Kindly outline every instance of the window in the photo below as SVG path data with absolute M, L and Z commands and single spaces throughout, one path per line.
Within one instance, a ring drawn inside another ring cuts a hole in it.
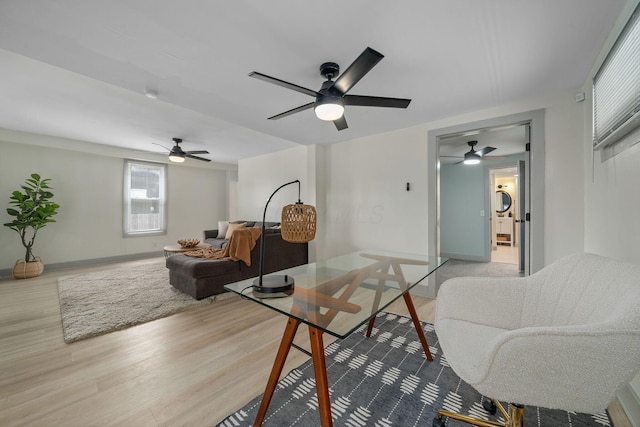
M 593 141 L 595 149 L 603 148 L 621 139 L 640 125 L 640 4 L 635 10 L 593 79 Z
M 123 218 L 124 236 L 159 234 L 166 234 L 166 187 L 167 165 L 161 164 L 125 160 L 124 175 L 124 213 Z

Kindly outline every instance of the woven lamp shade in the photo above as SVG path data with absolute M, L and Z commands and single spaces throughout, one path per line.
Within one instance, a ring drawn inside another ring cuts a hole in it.
M 316 228 L 316 222 L 317 216 L 315 207 L 310 205 L 306 205 L 298 203 L 285 206 L 282 211 L 281 222 L 281 235 L 284 240 L 295 243 L 302 243 L 311 241 L 315 238 Z

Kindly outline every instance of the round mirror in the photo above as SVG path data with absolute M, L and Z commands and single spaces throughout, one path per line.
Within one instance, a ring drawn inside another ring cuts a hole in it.
M 510 208 L 512 203 L 512 199 L 510 195 L 504 191 L 500 190 L 496 192 L 496 213 L 502 213 L 506 211 Z

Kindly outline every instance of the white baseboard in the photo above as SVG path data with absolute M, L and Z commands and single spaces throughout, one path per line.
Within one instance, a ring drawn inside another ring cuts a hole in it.
M 488 257 L 472 255 L 441 252 L 439 256 L 462 261 L 481 262 L 491 262 L 491 256 Z
M 618 392 L 618 400 L 620 403 L 633 427 L 640 427 L 640 374 L 638 374 L 627 386 Z
M 630 422 L 633 427 L 640 427 L 640 375 L 637 375 L 631 383 L 625 387 L 618 393 L 617 397 L 627 416 Z
M 159 257 L 163 255 L 162 251 L 161 251 L 115 256 L 67 262 L 47 264 L 45 264 L 45 271 L 50 272 L 48 271 L 60 270 L 77 267 L 83 267 L 96 265 L 130 261 L 155 257 Z M 0 278 L 12 276 L 12 268 L 10 269 L 0 269 Z

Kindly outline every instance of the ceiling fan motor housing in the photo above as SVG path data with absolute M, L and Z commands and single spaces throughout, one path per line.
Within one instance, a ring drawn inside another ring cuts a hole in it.
M 333 62 L 325 62 L 327 63 L 323 63 L 320 67 L 320 71 L 321 75 L 329 80 L 330 80 L 338 76 L 339 72 L 340 69 L 338 64 Z

